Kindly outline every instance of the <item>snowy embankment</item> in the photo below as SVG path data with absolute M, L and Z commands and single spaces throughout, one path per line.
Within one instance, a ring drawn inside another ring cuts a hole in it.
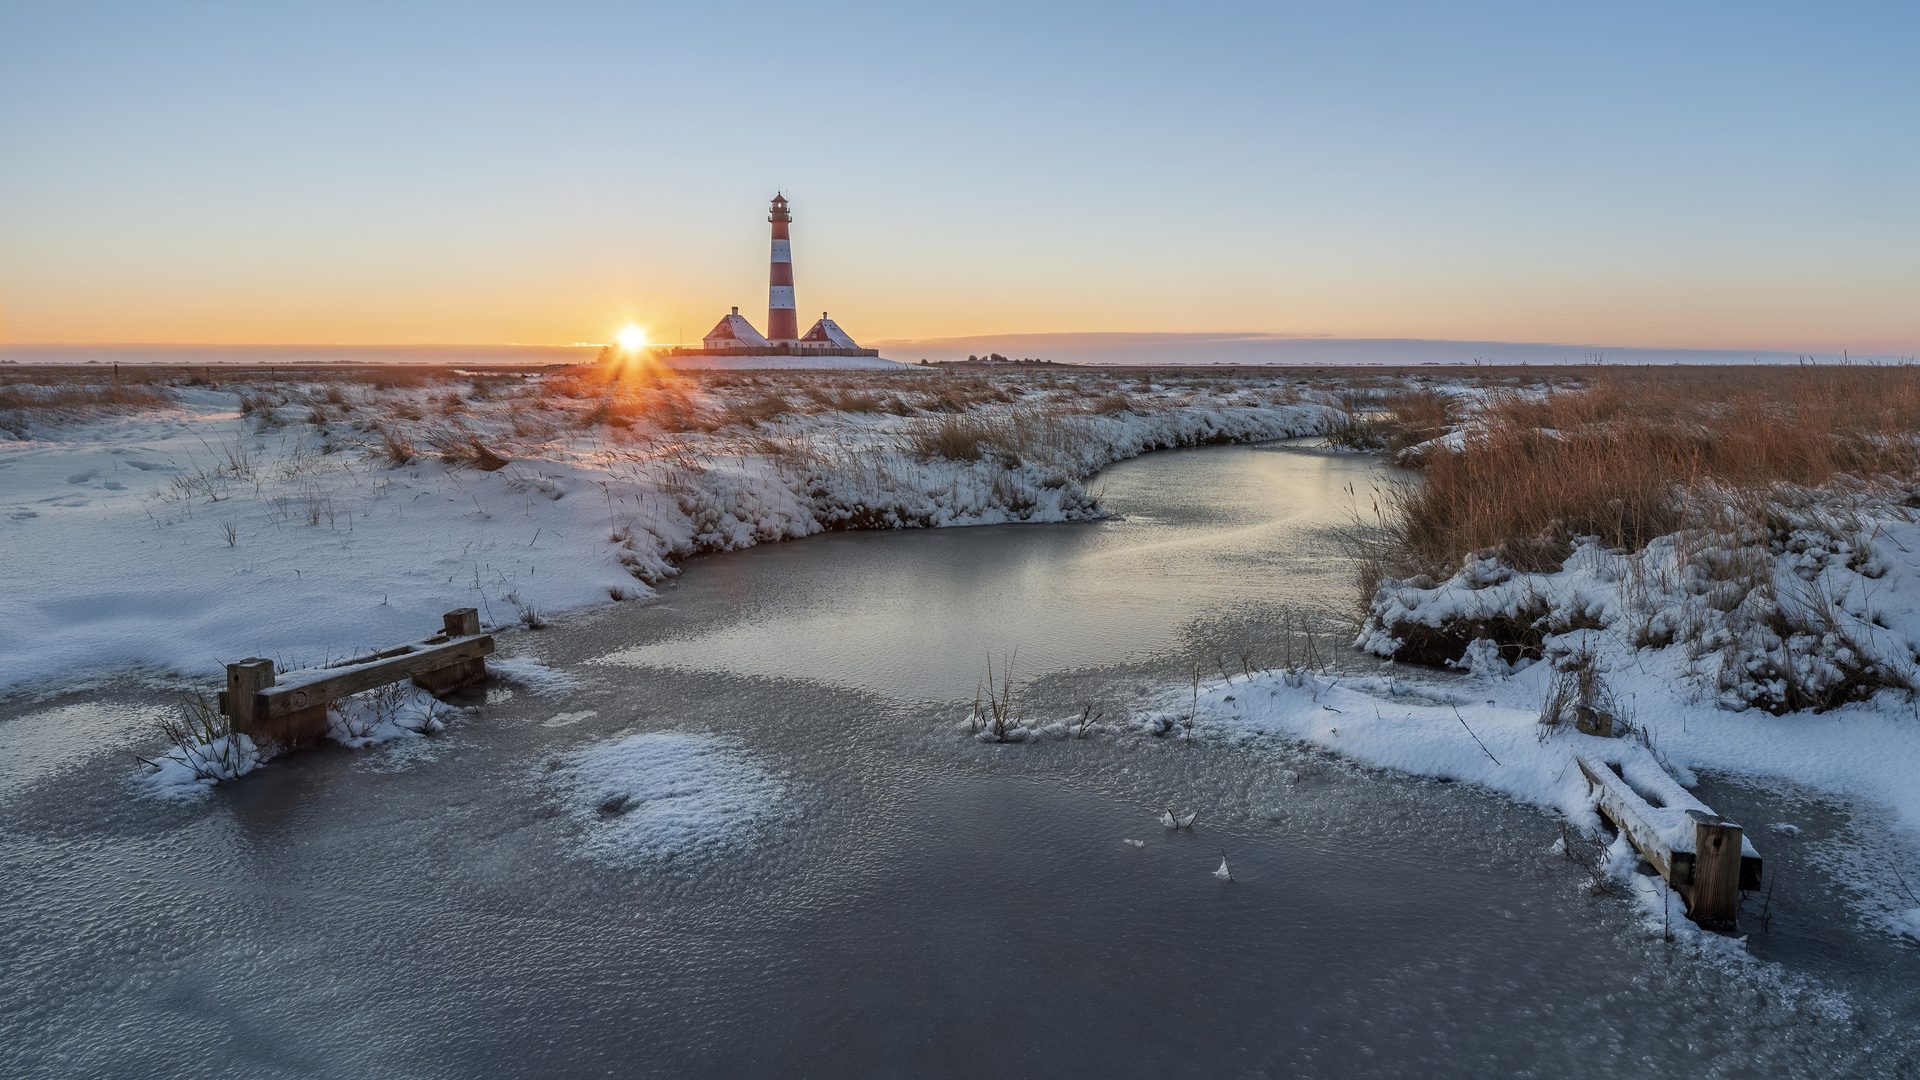
M 1574 752 L 1625 765 L 1628 781 L 1645 790 L 1661 771 L 1690 787 L 1702 771 L 1793 785 L 1858 808 L 1897 831 L 1863 849 L 1832 853 L 1859 892 L 1848 897 L 1866 923 L 1920 938 L 1920 764 L 1920 711 L 1911 688 L 1920 647 L 1920 530 L 1901 506 L 1835 508 L 1830 504 L 1774 531 L 1677 534 L 1629 555 L 1586 544 L 1555 574 L 1521 574 L 1488 561 L 1474 561 L 1449 581 L 1386 581 L 1378 590 L 1356 645 L 1382 656 L 1447 661 L 1468 673 L 1458 678 L 1267 673 L 1202 687 L 1200 730 L 1286 735 L 1373 766 L 1480 785 L 1556 812 L 1591 834 L 1600 824 Z M 1626 873 L 1634 860 L 1622 843 L 1614 845 L 1613 870 L 1658 914 L 1671 899 L 1655 884 Z M 1610 717 L 1619 739 L 1579 733 L 1575 720 Z M 1765 853 L 1769 827 L 1791 823 L 1748 821 L 1749 839 Z
M 1324 430 L 1334 412 L 1269 387 L 1228 386 L 1136 398 L 1106 413 L 1082 412 L 1086 392 L 1070 384 L 1046 390 L 953 387 L 929 377 L 886 384 L 885 402 L 854 386 L 843 408 L 820 404 L 820 388 L 801 376 L 762 376 L 750 388 L 684 386 L 628 393 L 535 380 L 377 389 L 296 384 L 232 390 L 180 387 L 175 404 L 130 415 L 35 428 L 25 440 L 0 442 L 0 490 L 10 574 L 0 605 L 0 691 L 72 689 L 96 674 L 131 665 L 204 677 L 243 657 L 264 655 L 287 667 L 309 666 L 420 636 L 452 608 L 475 606 L 489 625 L 536 624 L 546 614 L 647 595 L 687 557 L 845 528 L 929 527 L 1096 517 L 1104 512 L 1080 481 L 1108 463 L 1157 448 L 1302 435 Z
M 1907 835 L 1903 851 L 1867 851 L 1854 868 L 1859 895 L 1849 897 L 1866 921 L 1888 931 L 1920 937 L 1920 911 L 1900 880 L 1920 881 L 1920 863 L 1911 852 L 1920 819 L 1920 725 L 1913 716 L 1858 706 L 1818 716 L 1795 714 L 1778 717 L 1754 710 L 1736 713 L 1691 704 L 1664 688 L 1652 672 L 1624 680 L 1640 738 L 1605 739 L 1570 730 L 1544 731 L 1539 717 L 1552 670 L 1543 664 L 1507 679 L 1477 678 L 1446 688 L 1384 676 L 1344 679 L 1295 673 L 1265 673 L 1202 687 L 1197 738 L 1258 734 L 1287 736 L 1378 768 L 1475 784 L 1561 814 L 1590 834 L 1600 827 L 1589 788 L 1572 756 L 1577 751 L 1634 768 L 1659 768 L 1690 785 L 1700 769 L 1760 779 L 1783 779 L 1832 796 L 1892 807 Z M 1668 900 L 1656 883 L 1628 879 L 1657 912 Z M 1771 821 L 1750 821 L 1748 838 L 1765 854 Z M 1612 852 L 1617 874 L 1633 864 L 1622 841 Z

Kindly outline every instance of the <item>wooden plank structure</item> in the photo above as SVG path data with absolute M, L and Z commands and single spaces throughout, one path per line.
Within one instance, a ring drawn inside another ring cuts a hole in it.
M 333 700 L 407 678 L 427 693 L 442 695 L 486 679 L 484 657 L 494 652 L 493 636 L 481 633 L 477 609 L 465 608 L 445 613 L 443 632 L 430 638 L 325 666 L 290 672 L 276 677 L 272 661 L 253 657 L 227 666 L 227 689 L 220 694 L 220 708 L 230 718 L 234 732 L 290 745 L 325 734 L 327 704 Z
M 1689 917 L 1706 928 L 1732 930 L 1736 925 L 1740 893 L 1760 888 L 1763 859 L 1746 839 L 1741 826 L 1712 813 L 1651 760 L 1610 763 L 1584 751 L 1574 756 L 1598 800 L 1598 809 L 1685 900 Z

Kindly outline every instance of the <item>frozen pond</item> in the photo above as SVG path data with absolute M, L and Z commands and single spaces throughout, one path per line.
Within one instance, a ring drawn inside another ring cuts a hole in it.
M 293 757 L 180 806 L 135 797 L 130 753 L 152 751 L 160 694 L 98 692 L 0 711 L 0 967 L 0 1076 L 448 1077 L 617 1075 L 1536 1076 L 1900 1075 L 1916 1058 L 1915 950 L 1860 940 L 1819 908 L 1818 831 L 1766 852 L 1792 868 L 1769 935 L 1744 971 L 1702 966 L 1646 930 L 1620 901 L 1586 896 L 1576 870 L 1548 850 L 1560 831 L 1546 816 L 1456 786 L 1373 775 L 1289 745 L 1111 739 L 988 747 L 956 729 L 988 657 L 1015 653 L 1035 713 L 1123 712 L 1201 663 L 1273 662 L 1290 619 L 1350 605 L 1351 577 L 1329 535 L 1378 466 L 1364 458 L 1270 445 L 1159 453 L 1108 470 L 1105 498 L 1121 517 L 1098 523 L 827 536 L 696 561 L 662 596 L 502 640 L 502 652 L 538 655 L 577 683 L 556 695 L 496 686 L 483 710 L 424 743 Z M 1147 806 L 1199 809 L 1193 833 L 1164 832 Z M 1766 794 L 1728 787 L 1712 798 L 1743 814 Z M 1212 877 L 1225 849 L 1236 881 Z

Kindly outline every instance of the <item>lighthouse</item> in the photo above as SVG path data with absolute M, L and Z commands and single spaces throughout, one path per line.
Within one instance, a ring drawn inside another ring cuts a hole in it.
M 799 337 L 793 283 L 789 228 L 790 221 L 789 204 L 778 192 L 772 202 L 769 220 L 772 224 L 772 244 L 770 276 L 768 339 L 775 342 L 795 340 Z
M 700 347 L 666 346 L 654 348 L 653 355 L 659 358 L 727 357 L 739 361 L 688 362 L 690 366 L 793 367 L 889 367 L 895 362 L 880 358 L 878 350 L 861 348 L 826 312 L 804 335 L 799 331 L 795 305 L 789 231 L 791 219 L 789 203 L 780 192 L 771 202 L 772 245 L 767 333 L 763 338 L 736 306 L 704 338 Z M 793 358 L 769 362 L 763 358 Z M 874 363 L 852 363 L 856 358 Z

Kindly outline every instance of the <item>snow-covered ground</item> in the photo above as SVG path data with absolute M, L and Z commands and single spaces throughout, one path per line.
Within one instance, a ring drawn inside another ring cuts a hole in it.
M 685 558 L 843 528 L 928 527 L 1087 518 L 1105 513 L 1082 480 L 1110 462 L 1162 447 L 1295 436 L 1323 430 L 1336 414 L 1277 379 L 1197 380 L 1190 386 L 1153 388 L 1103 375 L 1038 380 L 844 372 L 708 376 L 611 385 L 588 378 L 482 378 L 397 386 L 335 381 L 176 387 L 166 407 L 24 427 L 25 437 L 0 441 L 0 503 L 10 575 L 0 603 L 0 691 L 59 691 L 128 665 L 202 678 L 245 656 L 269 656 L 286 668 L 313 665 L 435 632 L 443 611 L 473 605 L 489 625 L 536 624 L 550 614 L 645 596 Z

